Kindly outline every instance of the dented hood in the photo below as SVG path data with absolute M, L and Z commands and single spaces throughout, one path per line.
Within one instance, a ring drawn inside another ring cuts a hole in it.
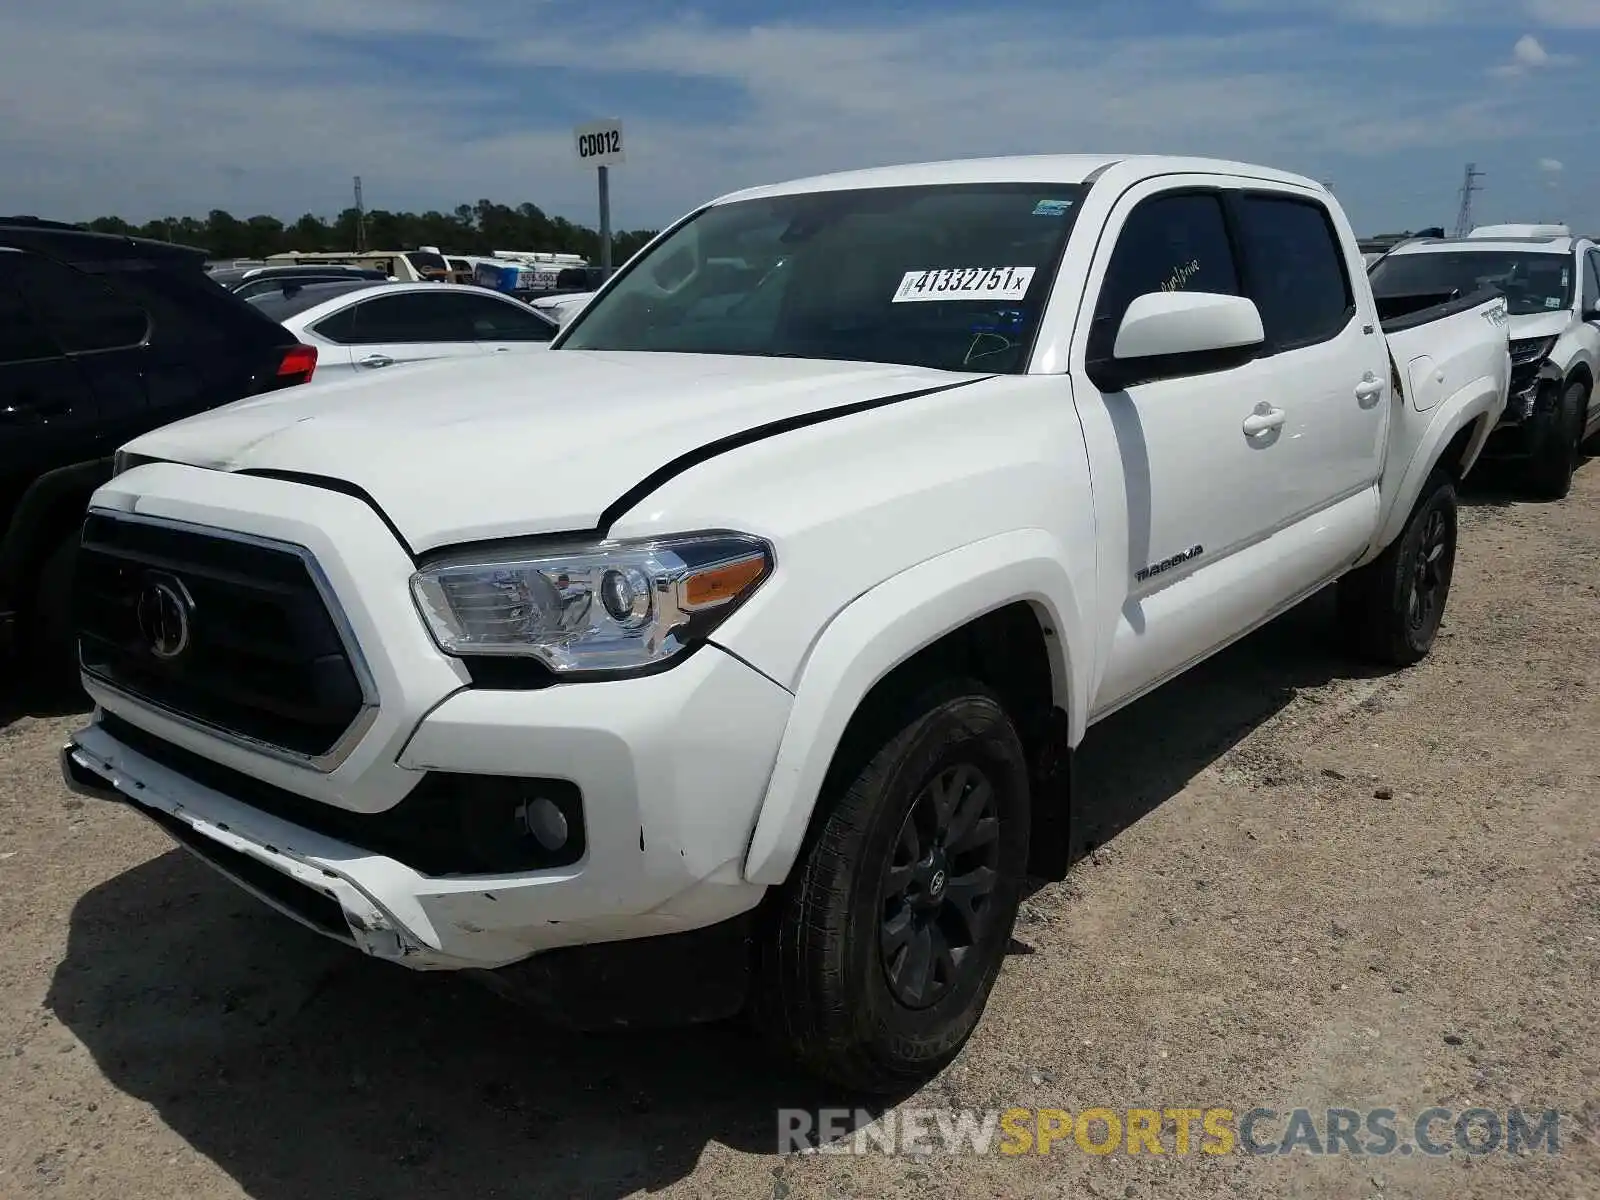
M 976 376 L 900 366 L 751 357 L 557 350 L 544 354 L 409 366 L 346 382 L 295 387 L 191 417 L 138 438 L 124 448 L 131 454 L 218 470 L 287 472 L 351 483 L 371 497 L 416 552 L 472 540 L 595 528 L 606 509 L 657 470 L 712 443 L 770 423 L 973 380 Z
M 1573 322 L 1573 315 L 1568 309 L 1545 313 L 1513 314 L 1509 317 L 1509 337 L 1514 340 L 1554 337 L 1563 334 Z

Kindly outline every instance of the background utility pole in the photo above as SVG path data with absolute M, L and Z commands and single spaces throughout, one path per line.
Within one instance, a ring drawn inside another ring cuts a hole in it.
M 367 250 L 366 239 L 365 212 L 364 208 L 361 177 L 358 175 L 354 177 L 354 204 L 356 211 L 356 244 L 355 249 L 357 253 L 363 253 Z
M 1475 163 L 1467 163 L 1465 170 L 1463 182 L 1460 193 L 1460 204 L 1454 233 L 1458 237 L 1466 237 L 1473 227 L 1472 216 L 1472 197 L 1474 193 L 1483 189 L 1476 181 L 1484 176 L 1484 172 L 1477 171 Z

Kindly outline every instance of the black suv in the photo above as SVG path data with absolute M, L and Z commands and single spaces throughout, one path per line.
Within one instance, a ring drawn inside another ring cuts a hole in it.
M 310 380 L 316 365 L 316 350 L 298 343 L 283 327 L 205 276 L 203 250 L 148 240 L 87 232 L 68 225 L 31 218 L 0 218 L 0 655 L 25 647 L 37 670 L 69 678 L 75 657 L 69 596 L 78 541 L 90 494 L 111 476 L 114 451 L 132 438 L 173 421 L 247 396 Z

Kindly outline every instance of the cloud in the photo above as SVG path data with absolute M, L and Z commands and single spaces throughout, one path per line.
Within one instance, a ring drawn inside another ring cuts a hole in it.
M 1539 160 L 1539 167 L 1541 171 L 1551 174 L 1558 174 L 1564 170 L 1564 165 L 1561 160 L 1553 158 L 1546 157 Z
M 599 2 L 581 6 L 506 0 L 261 0 L 244 7 L 213 0 L 59 0 L 0 10 L 0 46 L 50 46 L 50 54 L 13 55 L 0 76 L 0 151 L 6 163 L 6 208 L 77 219 L 112 212 L 134 219 L 209 211 L 333 214 L 350 204 L 351 175 L 361 174 L 369 207 L 425 209 L 491 197 L 592 222 L 594 179 L 572 160 L 570 125 L 603 114 L 625 119 L 629 161 L 612 176 L 614 215 L 620 228 L 661 223 L 714 194 L 773 179 L 907 160 L 1057 150 L 1196 153 L 1273 163 L 1319 177 L 1335 174 L 1344 196 L 1448 193 L 1452 181 L 1419 175 L 1416 154 L 1477 153 L 1549 123 L 1528 100 L 1437 67 L 1437 47 L 1261 20 L 1242 32 L 1149 34 L 1163 0 L 1132 0 L 1120 17 L 1062 23 L 1027 0 L 1000 0 L 982 11 L 929 7 L 893 19 L 815 9 L 808 18 L 740 26 Z M 1369 0 L 1420 17 L 1450 0 Z
M 1492 68 L 1491 74 L 1503 78 L 1512 78 L 1533 71 L 1569 65 L 1575 61 L 1574 56 L 1563 54 L 1552 54 L 1546 50 L 1540 40 L 1531 34 L 1525 34 L 1514 44 L 1510 61 Z

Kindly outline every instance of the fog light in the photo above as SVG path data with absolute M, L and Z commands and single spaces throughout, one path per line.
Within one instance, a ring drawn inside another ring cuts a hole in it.
M 547 798 L 538 797 L 522 805 L 518 814 L 519 822 L 532 837 L 547 851 L 554 852 L 562 848 L 566 843 L 570 834 L 567 818 L 556 803 Z

